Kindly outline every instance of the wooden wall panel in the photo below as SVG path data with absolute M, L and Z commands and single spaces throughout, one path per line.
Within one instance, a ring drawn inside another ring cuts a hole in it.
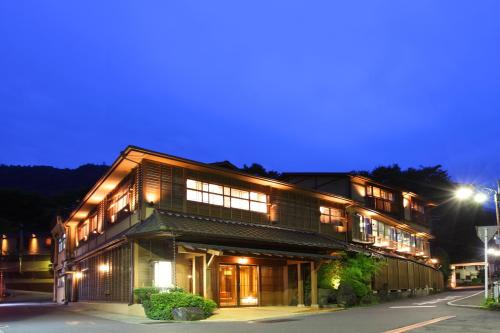
M 443 274 L 439 271 L 427 266 L 402 259 L 390 258 L 385 258 L 386 264 L 374 277 L 373 286 L 373 290 L 389 290 L 412 289 L 420 289 L 431 288 L 443 290 L 444 286 Z
M 283 283 L 283 266 L 269 266 L 260 266 L 260 275 L 261 279 L 260 284 L 261 287 L 260 296 L 261 297 L 260 304 L 264 306 L 279 305 L 283 305 L 283 294 L 284 290 Z
M 399 276 L 398 285 L 399 289 L 409 289 L 409 285 L 408 266 L 408 261 L 404 260 L 398 260 L 398 278 Z
M 118 247 L 86 259 L 80 262 L 80 270 L 83 271 L 83 276 L 78 282 L 78 300 L 95 301 L 128 302 L 130 293 L 130 276 L 129 272 L 130 262 L 130 251 L 127 245 Z M 109 268 L 108 272 L 99 271 L 99 265 L 107 264 Z

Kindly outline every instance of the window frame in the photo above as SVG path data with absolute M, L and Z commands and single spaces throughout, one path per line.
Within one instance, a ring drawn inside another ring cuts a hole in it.
M 269 214 L 269 199 L 266 193 L 255 191 L 242 189 L 215 183 L 204 182 L 204 181 L 187 178 L 186 181 L 186 200 L 188 201 L 208 204 L 228 208 L 249 211 L 254 213 Z M 216 191 L 212 189 L 218 189 Z

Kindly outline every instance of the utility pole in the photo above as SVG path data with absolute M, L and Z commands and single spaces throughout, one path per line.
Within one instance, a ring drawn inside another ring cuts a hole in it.
M 497 228 L 497 237 L 500 237 L 500 179 L 498 180 L 497 181 L 497 190 L 495 194 L 494 192 L 494 199 L 496 212 Z
M 488 233 L 488 229 L 484 227 L 484 254 L 485 266 L 484 271 L 485 299 L 488 299 L 488 290 L 489 292 L 488 283 L 488 272 L 489 268 L 488 257 L 488 240 L 489 242 Z

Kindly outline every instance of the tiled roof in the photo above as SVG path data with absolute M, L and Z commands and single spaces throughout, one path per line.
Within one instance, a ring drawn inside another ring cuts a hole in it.
M 126 235 L 130 237 L 154 233 L 169 232 L 173 232 L 183 234 L 192 234 L 204 236 L 214 236 L 227 239 L 239 239 L 249 241 L 255 241 L 271 243 L 279 243 L 291 245 L 313 247 L 318 248 L 339 250 L 347 248 L 347 243 L 341 241 L 332 237 L 313 232 L 297 230 L 274 226 L 254 224 L 184 214 L 160 210 L 156 210 L 153 214 L 143 222 L 136 225 L 129 230 Z

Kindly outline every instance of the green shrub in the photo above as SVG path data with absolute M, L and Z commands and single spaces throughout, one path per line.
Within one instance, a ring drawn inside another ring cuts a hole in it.
M 137 298 L 138 302 L 142 305 L 145 300 L 147 301 L 150 300 L 151 295 L 154 294 L 160 293 L 160 288 L 154 287 L 144 287 L 142 288 L 138 288 L 134 289 L 134 294 Z
M 207 317 L 210 316 L 217 307 L 215 302 L 204 298 L 200 296 L 187 293 L 183 291 L 172 291 L 163 293 L 151 294 L 150 300 L 146 300 L 143 304 L 146 314 L 150 319 L 163 320 L 173 320 L 172 311 L 174 308 L 187 307 L 196 307 L 201 308 Z
M 337 290 L 340 285 L 341 275 L 343 267 L 342 266 L 342 262 L 339 260 L 334 260 L 322 265 L 321 266 L 318 272 L 318 287 L 322 289 L 333 289 Z
M 489 298 L 483 302 L 483 307 L 487 308 L 487 309 L 496 311 L 500 311 L 500 302 L 495 301 L 493 298 Z
M 361 299 L 372 292 L 371 285 L 372 278 L 384 264 L 373 258 L 359 253 L 352 257 L 347 258 L 341 273 L 341 283 L 349 284 L 353 289 L 358 299 Z

